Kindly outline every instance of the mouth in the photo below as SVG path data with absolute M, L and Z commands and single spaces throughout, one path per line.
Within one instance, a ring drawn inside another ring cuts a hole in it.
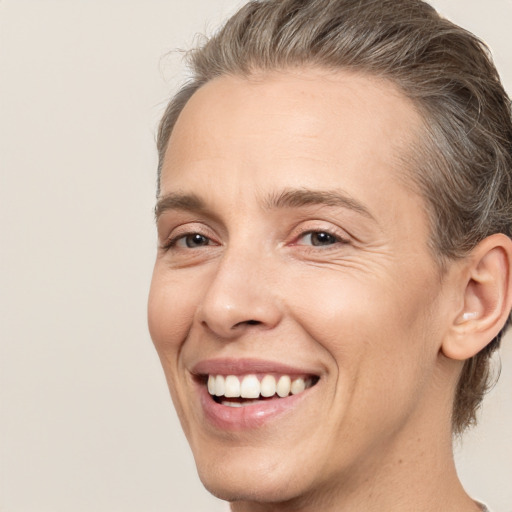
M 209 394 L 216 403 L 224 406 L 237 408 L 260 404 L 266 402 L 286 398 L 292 395 L 298 395 L 317 384 L 319 377 L 314 375 L 291 376 L 287 374 L 256 374 L 234 375 L 210 374 L 202 376 L 203 383 L 207 388 Z
M 322 380 L 320 372 L 310 371 L 303 365 L 292 366 L 274 361 L 267 361 L 251 359 L 229 359 L 205 359 L 192 367 L 191 372 L 200 406 L 199 422 L 207 428 L 213 427 L 217 434 L 228 431 L 251 431 L 271 424 L 279 418 L 309 410 L 310 405 L 316 403 L 306 398 L 314 395 Z

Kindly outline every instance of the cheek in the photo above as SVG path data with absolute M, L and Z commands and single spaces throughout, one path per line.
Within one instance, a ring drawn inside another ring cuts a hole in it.
M 296 295 L 296 317 L 311 338 L 320 345 L 331 360 L 331 373 L 333 384 L 326 396 L 329 406 L 332 430 L 341 441 L 363 448 L 369 436 L 373 438 L 394 431 L 406 422 L 416 408 L 420 407 L 435 360 L 435 352 L 431 351 L 419 300 L 405 290 L 384 280 L 352 281 L 348 279 L 313 280 L 300 287 L 308 290 L 308 294 Z
M 429 355 L 429 312 L 433 300 L 428 291 L 428 283 L 406 282 L 377 274 L 361 275 L 337 274 L 326 275 L 317 274 L 304 277 L 300 282 L 295 281 L 296 290 L 292 295 L 294 304 L 290 308 L 297 320 L 313 339 L 323 346 L 338 367 L 346 367 L 352 375 L 360 368 L 372 366 L 372 374 L 389 378 L 389 370 L 399 363 L 409 367 L 417 362 L 420 366 Z M 431 355 L 435 355 L 435 347 L 432 342 Z M 306 295 L 302 290 L 309 290 Z
M 192 288 L 184 287 L 174 279 L 170 278 L 167 272 L 161 270 L 157 264 L 153 273 L 148 302 L 148 323 L 150 334 L 162 365 L 169 389 L 176 411 L 186 434 L 189 430 L 187 418 L 191 415 L 187 410 L 187 401 L 182 398 L 183 388 L 182 372 L 180 368 L 180 360 L 181 348 L 187 337 L 195 313 L 196 303 L 196 297 L 189 292 Z
M 184 287 L 176 280 L 171 278 L 159 269 L 157 264 L 154 271 L 149 295 L 148 306 L 148 324 L 151 337 L 162 361 L 171 357 L 175 356 L 188 333 L 195 312 L 198 299 L 193 287 Z

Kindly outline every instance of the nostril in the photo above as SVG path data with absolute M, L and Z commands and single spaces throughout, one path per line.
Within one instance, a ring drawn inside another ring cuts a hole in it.
M 235 327 L 237 326 L 246 324 L 247 325 L 257 325 L 261 324 L 261 322 L 256 320 L 246 320 L 248 321 L 243 321 L 236 324 Z

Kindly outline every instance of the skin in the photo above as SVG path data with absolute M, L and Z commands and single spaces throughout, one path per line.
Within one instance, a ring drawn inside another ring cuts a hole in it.
M 470 511 L 480 510 L 462 489 L 453 466 L 450 421 L 453 394 L 462 362 L 443 355 L 443 344 L 453 337 L 453 320 L 463 314 L 465 305 L 463 280 L 468 278 L 467 266 L 453 262 L 442 276 L 427 244 L 430 232 L 423 199 L 412 191 L 401 158 L 418 143 L 422 120 L 412 105 L 392 84 L 362 75 L 311 70 L 265 73 L 251 78 L 221 77 L 203 86 L 188 102 L 171 135 L 163 167 L 158 225 L 159 247 L 149 299 L 149 325 L 181 423 L 189 441 L 204 485 L 214 494 L 232 503 L 232 511 Z M 206 422 L 191 371 L 199 361 L 218 357 L 266 359 L 313 371 L 321 378 L 308 395 L 286 413 L 254 429 L 227 432 Z M 177 193 L 196 198 L 172 204 L 164 198 Z M 343 193 L 344 203 L 320 200 Z M 301 200 L 276 202 L 275 198 L 292 196 Z M 203 243 L 187 245 L 197 233 Z M 304 191 L 309 191 L 312 204 L 305 204 Z

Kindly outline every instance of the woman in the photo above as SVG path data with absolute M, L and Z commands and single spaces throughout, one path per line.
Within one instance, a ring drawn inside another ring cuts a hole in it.
M 193 80 L 170 101 L 159 130 L 159 190 L 156 210 L 159 244 L 149 302 L 149 327 L 204 486 L 231 504 L 232 511 L 371 511 L 475 511 L 485 509 L 464 491 L 453 465 L 452 438 L 475 421 L 475 412 L 487 387 L 488 359 L 498 344 L 511 312 L 512 128 L 509 100 L 483 47 L 475 37 L 438 16 L 432 8 L 418 0 L 272 0 L 247 4 L 205 45 L 192 53 Z

